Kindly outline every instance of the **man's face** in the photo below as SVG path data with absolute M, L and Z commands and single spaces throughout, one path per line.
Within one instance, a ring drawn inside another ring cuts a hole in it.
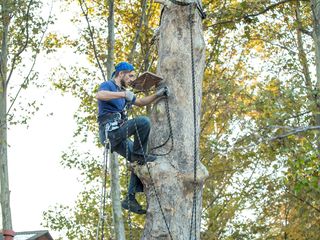
M 136 79 L 135 72 L 133 71 L 129 72 L 126 73 L 124 72 L 119 73 L 122 75 L 120 80 L 121 84 L 121 86 L 125 88 L 129 86 L 131 82 L 135 80 Z

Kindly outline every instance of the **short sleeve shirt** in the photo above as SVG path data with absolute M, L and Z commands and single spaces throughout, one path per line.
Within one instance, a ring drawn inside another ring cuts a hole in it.
M 100 120 L 108 114 L 113 113 L 120 112 L 124 112 L 125 108 L 127 102 L 125 98 L 116 98 L 118 99 L 113 99 L 105 101 L 103 100 L 99 100 L 98 98 L 98 120 L 100 123 Z M 124 91 L 112 80 L 108 80 L 110 81 L 103 82 L 99 87 L 99 91 L 103 90 L 107 91 L 118 92 Z M 135 96 L 132 102 L 133 104 L 137 98 Z

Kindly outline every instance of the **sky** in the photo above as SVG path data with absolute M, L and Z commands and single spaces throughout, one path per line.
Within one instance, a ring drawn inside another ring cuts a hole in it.
M 42 220 L 42 212 L 46 210 L 57 203 L 72 204 L 76 197 L 81 187 L 77 180 L 78 172 L 69 169 L 65 169 L 59 164 L 61 157 L 61 153 L 65 150 L 72 140 L 72 130 L 75 125 L 72 115 L 76 108 L 76 101 L 69 97 L 53 94 L 45 99 L 43 107 L 36 114 L 29 123 L 29 127 L 21 126 L 14 126 L 8 132 L 8 141 L 10 146 L 8 150 L 9 168 L 9 181 L 11 193 L 11 205 L 13 228 L 16 231 L 22 231 L 39 230 L 44 228 L 40 224 Z M 53 112 L 53 116 L 47 116 L 48 109 Z
M 73 115 L 78 106 L 78 101 L 73 97 L 69 95 L 62 96 L 58 91 L 55 91 L 49 86 L 40 89 L 32 86 L 25 91 L 22 91 L 21 96 L 22 101 L 29 101 L 34 98 L 40 99 L 43 105 L 37 113 L 28 121 L 28 125 L 18 125 L 10 126 L 8 133 L 8 154 L 9 182 L 13 230 L 17 232 L 22 231 L 44 230 L 44 227 L 40 225 L 43 220 L 42 215 L 44 211 L 57 204 L 72 205 L 81 189 L 81 183 L 77 180 L 80 176 L 76 170 L 64 169 L 60 164 L 62 152 L 66 150 L 72 141 L 73 131 L 76 125 Z M 52 69 L 60 64 L 68 64 L 75 61 L 74 56 L 70 50 L 64 49 L 50 56 L 45 54 L 39 56 L 36 67 L 39 72 L 39 79 L 45 82 L 49 79 Z M 57 0 L 54 4 L 53 12 L 58 18 L 54 25 L 49 27 L 48 32 L 56 32 L 62 34 L 76 34 L 77 30 L 69 21 L 69 12 L 61 12 Z M 14 78 L 16 82 L 11 82 L 11 86 L 19 85 L 19 78 Z M 59 234 L 49 230 L 53 238 Z M 48 14 L 49 5 L 44 9 L 43 13 Z M 46 2 L 51 3 L 51 1 L 43 1 Z

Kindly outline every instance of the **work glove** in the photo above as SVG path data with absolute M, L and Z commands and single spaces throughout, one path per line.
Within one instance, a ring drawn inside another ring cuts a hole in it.
M 128 102 L 132 102 L 135 96 L 135 95 L 132 91 L 126 90 L 125 93 L 125 98 Z
M 158 97 L 165 96 L 169 96 L 170 93 L 168 87 L 166 86 L 161 88 L 156 92 L 156 96 Z

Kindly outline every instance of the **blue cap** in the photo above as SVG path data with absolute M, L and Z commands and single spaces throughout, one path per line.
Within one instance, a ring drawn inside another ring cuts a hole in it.
M 122 62 L 118 63 L 115 67 L 115 71 L 112 73 L 112 77 L 114 76 L 116 72 L 125 71 L 133 71 L 134 69 L 133 65 L 127 62 Z

